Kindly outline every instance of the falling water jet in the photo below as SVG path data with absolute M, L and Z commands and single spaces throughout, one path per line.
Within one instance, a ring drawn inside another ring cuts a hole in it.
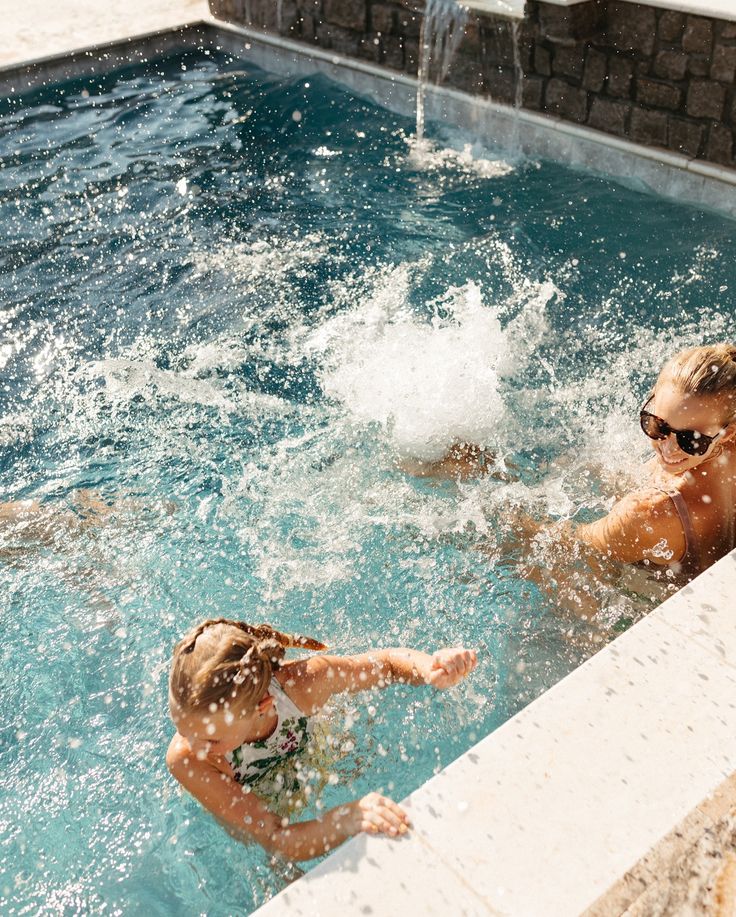
M 518 153 L 520 146 L 519 128 L 520 126 L 520 113 L 523 101 L 523 72 L 521 60 L 519 36 L 520 30 L 520 24 L 518 20 L 512 20 L 511 25 L 511 33 L 513 49 L 514 77 L 514 104 L 513 108 L 514 114 L 513 121 L 512 142 L 511 146 L 514 153 Z
M 511 20 L 511 32 L 513 48 L 514 78 L 515 91 L 514 94 L 514 111 L 517 116 L 522 106 L 523 82 L 523 72 L 521 63 L 520 44 L 519 40 L 520 28 L 520 24 L 518 20 Z
M 416 101 L 416 125 L 415 148 L 421 151 L 425 146 L 424 138 L 426 90 L 434 67 L 434 82 L 439 85 L 446 77 L 454 54 L 464 34 L 469 8 L 479 9 L 496 14 L 509 21 L 513 52 L 514 82 L 514 111 L 513 148 L 518 148 L 519 114 L 522 106 L 523 84 L 523 73 L 520 50 L 520 19 L 524 13 L 524 0 L 467 0 L 466 4 L 454 0 L 426 0 L 420 31 L 417 96 Z
M 435 81 L 438 85 L 446 76 L 453 56 L 464 34 L 464 29 L 467 18 L 467 9 L 455 0 L 427 0 L 420 32 L 418 78 L 416 106 L 416 145 L 421 146 L 424 140 L 426 86 L 430 78 L 431 65 L 435 64 Z

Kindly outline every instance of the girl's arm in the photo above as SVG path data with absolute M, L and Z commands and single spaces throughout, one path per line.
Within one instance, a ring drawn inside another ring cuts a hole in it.
M 271 812 L 261 799 L 220 770 L 208 759 L 200 760 L 179 735 L 171 741 L 167 756 L 167 766 L 174 777 L 237 838 L 244 841 L 255 841 L 270 852 L 279 854 L 292 861 L 308 860 L 326 853 L 360 832 L 397 836 L 405 833 L 409 825 L 408 816 L 395 802 L 376 793 L 371 793 L 361 799 L 332 809 L 318 819 L 292 824 Z
M 395 683 L 418 685 L 427 684 L 439 689 L 449 688 L 465 678 L 476 666 L 477 658 L 475 651 L 460 647 L 440 650 L 431 655 L 409 648 L 392 648 L 351 656 L 322 655 L 295 662 L 282 670 L 286 677 L 280 680 L 294 702 L 307 714 L 315 713 L 334 695 L 346 692 L 354 693 L 378 687 L 382 688 Z

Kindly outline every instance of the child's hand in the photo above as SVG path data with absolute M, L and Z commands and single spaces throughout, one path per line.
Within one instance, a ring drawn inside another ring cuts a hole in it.
M 373 834 L 387 834 L 391 836 L 397 836 L 405 834 L 409 826 L 409 818 L 405 811 L 398 805 L 390 799 L 372 791 L 361 799 L 351 803 L 352 814 L 355 819 L 355 833 L 362 832 Z
M 477 663 L 477 655 L 475 651 L 461 647 L 438 650 L 432 655 L 429 671 L 426 676 L 426 681 L 436 688 L 441 689 L 452 687 L 468 675 L 475 667 Z

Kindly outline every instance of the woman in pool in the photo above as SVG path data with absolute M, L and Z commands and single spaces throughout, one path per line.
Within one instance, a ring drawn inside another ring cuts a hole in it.
M 309 638 L 286 635 L 266 625 L 254 627 L 242 622 L 217 619 L 204 621 L 175 646 L 169 685 L 170 712 L 177 730 L 166 755 L 171 774 L 238 839 L 253 841 L 291 861 L 308 860 L 327 852 L 359 832 L 400 836 L 408 830 L 408 815 L 395 802 L 376 793 L 333 809 L 314 820 L 292 823 L 281 812 L 290 810 L 287 797 L 299 793 L 298 778 L 291 788 L 282 773 L 273 783 L 280 797 L 269 804 L 258 794 L 264 779 L 286 761 L 311 752 L 312 718 L 334 694 L 357 692 L 398 683 L 448 688 L 465 678 L 476 665 L 476 653 L 463 648 L 443 649 L 431 655 L 409 649 L 387 649 L 354 656 L 323 655 L 284 663 L 285 650 L 291 646 L 323 651 L 327 647 Z
M 641 429 L 651 439 L 655 457 L 647 466 L 651 482 L 617 502 L 609 514 L 598 521 L 573 529 L 574 536 L 596 551 L 621 562 L 643 562 L 670 567 L 691 579 L 736 546 L 736 345 L 721 344 L 688 349 L 677 354 L 663 367 L 654 389 L 641 410 Z

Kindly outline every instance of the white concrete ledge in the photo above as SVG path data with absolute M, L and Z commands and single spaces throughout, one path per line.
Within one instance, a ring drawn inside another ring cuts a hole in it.
M 645 5 L 668 9 L 694 15 L 716 18 L 729 21 L 736 21 L 736 2 L 732 0 L 631 0 L 631 2 L 639 2 Z M 546 0 L 546 2 L 558 2 L 558 0 Z
M 209 11 L 207 0 L 128 0 L 123 4 L 100 4 L 99 0 L 24 0 L 20 1 L 0 0 L 2 15 L 3 41 L 0 45 L 0 67 L 14 66 L 19 63 L 77 52 L 81 49 L 95 47 L 133 38 L 137 36 L 181 27 L 208 17 Z
M 736 20 L 736 0 L 628 0 L 628 2 L 636 2 L 644 5 L 658 7 L 696 15 L 717 18 L 730 21 Z M 573 6 L 588 0 L 543 0 L 547 3 L 560 6 Z
M 351 917 L 364 914 L 482 915 L 497 914 L 561 917 L 578 914 L 591 905 L 736 768 L 736 616 L 733 612 L 736 552 L 720 562 L 406 799 L 414 825 L 412 836 L 401 841 L 363 837 L 353 840 L 258 911 L 259 917 Z
M 493 15 L 497 15 L 513 19 L 523 19 L 525 10 L 526 0 L 464 0 L 463 5 L 478 12 Z

